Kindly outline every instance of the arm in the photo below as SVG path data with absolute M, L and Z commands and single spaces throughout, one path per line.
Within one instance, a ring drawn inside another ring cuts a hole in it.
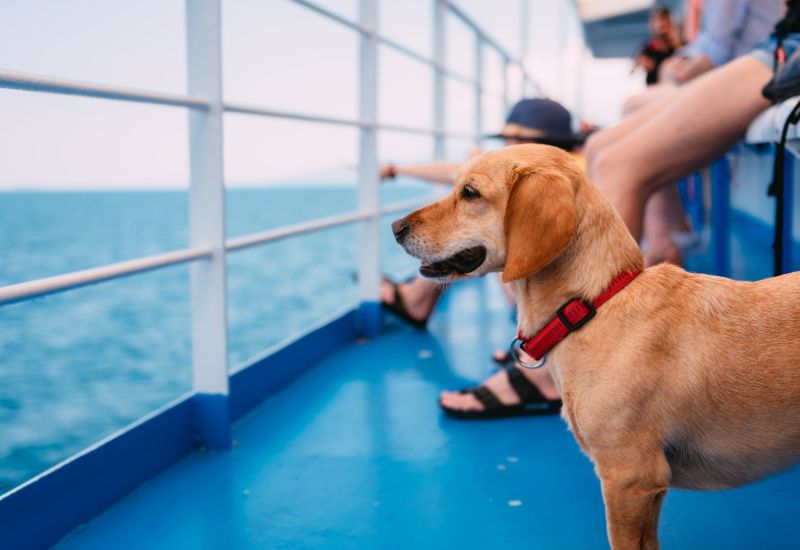
M 441 162 L 413 165 L 398 165 L 386 164 L 380 166 L 380 176 L 382 180 L 391 179 L 398 175 L 407 176 L 425 180 L 436 183 L 447 184 L 452 184 L 460 165 L 455 163 Z
M 692 57 L 706 56 L 713 66 L 721 66 L 733 58 L 736 44 L 747 21 L 749 1 L 745 0 L 716 0 L 705 4 L 702 29 L 696 39 L 685 48 L 685 53 Z

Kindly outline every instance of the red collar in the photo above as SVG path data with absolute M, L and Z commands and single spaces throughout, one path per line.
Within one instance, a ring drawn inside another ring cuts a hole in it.
M 520 346 L 526 353 L 538 361 L 550 350 L 570 333 L 579 329 L 587 322 L 595 316 L 597 309 L 625 287 L 640 274 L 641 270 L 622 272 L 612 281 L 603 293 L 590 303 L 586 300 L 575 298 L 562 305 L 557 311 L 556 316 L 552 319 L 537 333 L 531 337 L 524 337 L 521 331 L 517 334 Z

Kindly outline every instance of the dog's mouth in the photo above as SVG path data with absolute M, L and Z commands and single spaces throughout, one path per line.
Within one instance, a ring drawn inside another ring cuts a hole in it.
M 486 247 L 481 246 L 469 247 L 446 259 L 431 263 L 422 263 L 419 271 L 423 276 L 433 278 L 443 277 L 455 274 L 466 274 L 471 272 L 478 268 L 485 260 L 487 253 Z

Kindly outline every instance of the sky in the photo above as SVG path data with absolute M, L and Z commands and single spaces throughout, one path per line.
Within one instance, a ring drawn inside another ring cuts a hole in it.
M 184 109 L 0 89 L 0 189 L 73 188 L 139 188 L 186 187 L 188 179 L 187 115 Z M 175 93 L 186 92 L 184 0 L 4 0 L 0 2 L 0 69 Z M 287 0 L 223 0 L 223 89 L 226 100 L 314 114 L 356 119 L 358 83 L 358 35 Z M 351 128 L 242 115 L 225 115 L 225 177 L 229 185 L 256 185 L 302 178 L 340 183 L 354 180 L 359 132 Z M 585 52 L 572 1 L 531 0 L 526 66 L 544 92 L 595 123 L 610 124 L 618 117 L 621 99 L 641 86 L 641 78 L 628 77 L 629 60 L 594 61 Z M 379 120 L 384 123 L 432 127 L 432 72 L 428 67 L 382 45 L 379 51 Z M 379 9 L 379 32 L 427 56 L 432 44 L 430 0 L 382 0 Z M 514 55 L 521 51 L 521 0 L 461 0 L 456 2 Z M 503 122 L 502 70 L 498 56 L 489 50 L 484 57 L 484 132 L 495 132 Z M 426 136 L 380 132 L 379 157 L 396 162 L 420 162 L 431 158 L 432 140 Z M 468 77 L 473 75 L 475 51 L 471 31 L 452 15 L 446 19 L 448 67 Z M 448 78 L 446 119 L 449 132 L 472 133 L 475 127 L 473 91 L 463 83 Z M 315 0 L 319 4 L 350 19 L 356 18 L 358 0 Z M 447 150 L 449 160 L 459 161 L 472 144 L 466 140 L 449 140 Z M 512 101 L 518 99 L 522 87 L 512 77 Z

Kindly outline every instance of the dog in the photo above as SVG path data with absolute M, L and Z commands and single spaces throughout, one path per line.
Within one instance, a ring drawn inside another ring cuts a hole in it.
M 518 304 L 520 333 L 533 336 L 555 316 L 559 307 L 576 297 L 590 301 L 601 295 L 619 273 L 641 273 L 601 306 L 592 319 L 551 348 L 546 361 L 563 401 L 562 415 L 583 451 L 591 458 L 601 483 L 609 540 L 613 549 L 658 548 L 657 527 L 661 504 L 669 486 L 696 489 L 733 488 L 791 467 L 800 457 L 800 272 L 755 282 L 740 282 L 714 276 L 689 273 L 674 265 L 662 264 L 644 270 L 642 253 L 614 208 L 587 179 L 568 153 L 546 145 L 525 144 L 487 153 L 461 167 L 451 194 L 391 224 L 396 238 L 408 253 L 421 261 L 420 274 L 442 283 L 498 271 L 512 287 Z

